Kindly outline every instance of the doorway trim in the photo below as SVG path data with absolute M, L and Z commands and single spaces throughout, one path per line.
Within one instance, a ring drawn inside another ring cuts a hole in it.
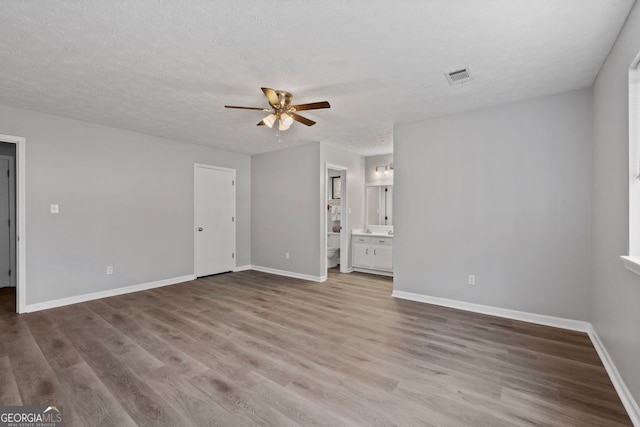
M 336 170 L 341 172 L 342 181 L 341 186 L 341 199 L 342 213 L 340 237 L 340 273 L 346 273 L 351 272 L 348 265 L 350 249 L 348 228 L 349 224 L 348 183 L 348 168 L 344 166 L 329 163 L 325 163 L 324 178 L 324 185 L 325 189 L 323 197 L 321 220 L 321 231 L 324 230 L 322 241 L 323 241 L 322 261 L 321 265 L 324 265 L 324 273 L 323 275 L 326 279 L 327 271 L 327 249 L 328 245 L 327 214 L 326 205 L 330 195 L 330 189 L 327 183 L 329 175 L 329 170 Z
M 16 294 L 16 309 L 17 313 L 26 313 L 26 213 L 25 209 L 26 205 L 26 191 L 25 187 L 26 177 L 25 169 L 26 161 L 26 139 L 23 137 L 0 134 L 0 142 L 12 143 L 16 145 L 16 217 L 17 221 L 16 234 L 16 263 L 17 267 Z
M 233 184 L 234 188 L 233 195 L 233 212 L 234 220 L 233 225 L 234 229 L 233 236 L 233 249 L 234 253 L 233 266 L 233 271 L 235 271 L 237 264 L 237 217 L 236 206 L 237 188 L 236 169 L 222 167 L 198 163 L 194 163 L 193 176 L 194 184 L 193 189 L 194 193 L 193 218 L 193 240 L 194 250 L 193 255 L 194 273 L 194 277 L 197 278 L 197 232 L 197 172 L 198 168 L 212 169 L 229 172 L 233 172 Z

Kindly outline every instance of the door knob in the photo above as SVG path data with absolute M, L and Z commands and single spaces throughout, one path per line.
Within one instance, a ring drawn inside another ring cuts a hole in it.
M 198 229 L 199 232 L 202 232 L 203 230 L 202 226 L 201 228 L 200 226 Z

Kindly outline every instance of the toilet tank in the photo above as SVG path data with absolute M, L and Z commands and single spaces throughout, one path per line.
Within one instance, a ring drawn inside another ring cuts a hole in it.
M 338 248 L 340 247 L 340 234 L 328 234 L 327 241 L 327 247 L 331 247 Z

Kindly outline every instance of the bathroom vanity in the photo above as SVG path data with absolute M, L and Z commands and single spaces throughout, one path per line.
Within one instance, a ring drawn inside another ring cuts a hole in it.
M 391 276 L 393 275 L 393 257 L 392 253 L 393 243 L 393 226 L 368 226 L 361 229 L 354 229 L 352 232 L 352 264 L 354 271 Z

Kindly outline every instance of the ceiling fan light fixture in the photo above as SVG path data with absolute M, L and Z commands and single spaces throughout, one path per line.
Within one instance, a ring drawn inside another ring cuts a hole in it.
M 269 115 L 263 119 L 264 124 L 270 128 L 273 126 L 277 118 L 278 117 L 274 114 L 271 114 Z
M 278 126 L 279 131 L 285 131 L 289 129 L 289 126 L 285 125 L 281 119 L 279 122 L 279 128 Z
M 280 116 L 280 120 L 282 124 L 288 128 L 289 127 L 290 127 L 294 120 L 293 120 L 292 116 L 286 113 L 282 113 Z
M 316 122 L 300 115 L 295 112 L 299 111 L 314 110 L 330 108 L 329 102 L 325 101 L 304 104 L 290 105 L 293 97 L 292 94 L 286 91 L 262 87 L 263 92 L 268 101 L 270 108 L 251 107 L 225 105 L 225 108 L 248 110 L 255 110 L 270 113 L 256 125 L 259 126 L 265 126 L 272 128 L 278 121 L 278 130 L 283 131 L 288 130 L 292 124 L 296 121 L 306 126 L 314 126 Z

